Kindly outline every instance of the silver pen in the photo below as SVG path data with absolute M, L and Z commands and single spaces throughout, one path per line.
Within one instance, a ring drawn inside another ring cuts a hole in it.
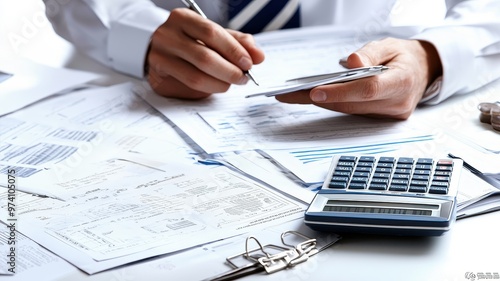
M 209 19 L 207 17 L 201 9 L 194 0 L 182 0 L 183 3 L 190 9 L 194 11 L 204 18 L 207 19 Z M 247 71 L 243 71 L 245 75 L 249 77 L 258 87 L 259 85 L 259 83 L 255 80 L 254 76 L 250 70 L 245 70 Z

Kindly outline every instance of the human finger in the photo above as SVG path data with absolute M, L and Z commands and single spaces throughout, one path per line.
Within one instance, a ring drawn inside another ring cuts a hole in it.
M 194 35 L 189 33 L 197 29 L 198 26 L 209 26 L 214 29 L 220 30 L 228 36 L 230 36 L 222 27 L 206 19 L 187 9 L 174 9 L 171 13 L 167 21 L 159 28 L 153 34 L 150 53 L 171 58 L 178 57 L 183 59 L 202 71 L 222 81 L 233 84 L 245 84 L 248 80 L 239 67 L 228 61 L 216 51 L 207 46 Z M 150 64 L 155 62 L 148 58 Z M 232 39 L 239 45 L 234 38 Z M 175 78 L 181 79 L 179 76 Z
M 187 13 L 186 17 L 191 18 L 197 24 L 187 24 L 183 26 L 184 33 L 194 39 L 203 42 L 206 46 L 215 51 L 227 60 L 238 67 L 242 70 L 247 70 L 251 68 L 253 64 L 252 58 L 245 48 L 225 29 L 221 26 L 207 19 L 206 19 L 187 9 L 180 9 Z
M 247 50 L 250 55 L 252 59 L 253 64 L 258 64 L 264 61 L 265 57 L 265 55 L 262 49 L 261 49 L 256 45 L 254 37 L 250 34 L 228 29 L 226 30 Z

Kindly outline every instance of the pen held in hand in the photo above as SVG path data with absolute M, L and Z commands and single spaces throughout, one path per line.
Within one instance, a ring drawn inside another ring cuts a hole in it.
M 182 0 L 183 3 L 190 9 L 194 11 L 204 18 L 207 19 L 207 17 L 201 9 L 194 0 Z M 246 70 L 248 71 L 243 71 L 245 75 L 251 79 L 258 87 L 259 85 L 259 84 L 254 77 L 254 76 L 250 70 Z

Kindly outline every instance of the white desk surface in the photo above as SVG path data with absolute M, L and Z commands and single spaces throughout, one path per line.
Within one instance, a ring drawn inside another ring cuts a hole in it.
M 295 268 L 270 275 L 252 275 L 242 280 L 258 279 L 263 280 L 472 280 L 465 277 L 467 272 L 500 273 L 500 265 L 498 257 L 500 250 L 500 228 L 497 224 L 500 220 L 500 212 L 497 212 L 457 221 L 449 232 L 440 237 L 426 238 L 413 238 L 358 235 L 345 235 L 340 242 Z M 55 35 L 47 21 L 37 19 L 42 14 L 43 6 L 37 2 L 33 6 L 8 3 L 4 0 L 0 5 L 0 49 L 4 54 L 23 56 L 45 64 L 98 72 L 105 76 L 98 82 L 104 85 L 123 82 L 130 78 L 116 73 L 94 62 L 78 53 L 66 42 Z M 453 98 L 438 106 L 419 108 L 412 118 L 420 118 L 441 121 L 436 130 L 460 130 L 467 133 L 467 128 L 476 128 L 485 124 L 479 124 L 476 104 L 481 101 L 493 101 L 494 96 L 498 99 L 500 88 L 500 82 L 467 96 Z M 59 280 L 127 280 L 171 280 L 163 270 L 152 270 L 151 264 L 160 265 L 162 260 L 150 260 L 89 276 L 77 270 L 73 273 Z M 21 36 L 27 22 L 35 23 L 35 28 L 25 43 L 14 46 L 7 35 L 15 33 Z M 196 262 L 186 261 L 186 265 L 192 266 L 192 270 L 196 271 Z M 456 118 L 443 118 L 451 114 Z M 193 280 L 188 275 L 183 280 Z M 8 5 L 11 12 L 5 13 Z

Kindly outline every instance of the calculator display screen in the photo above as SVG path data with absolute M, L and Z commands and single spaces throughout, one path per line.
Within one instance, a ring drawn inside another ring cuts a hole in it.
M 433 212 L 429 210 L 413 209 L 391 208 L 373 207 L 369 207 L 347 206 L 330 206 L 326 205 L 322 211 L 343 212 L 368 213 L 394 214 L 411 215 L 419 215 L 430 216 Z
M 378 202 L 339 200 L 328 200 L 322 211 L 341 212 L 366 213 L 395 214 L 408 215 L 419 215 L 430 216 L 433 209 L 438 209 L 440 206 L 429 204 L 402 203 L 394 202 Z

